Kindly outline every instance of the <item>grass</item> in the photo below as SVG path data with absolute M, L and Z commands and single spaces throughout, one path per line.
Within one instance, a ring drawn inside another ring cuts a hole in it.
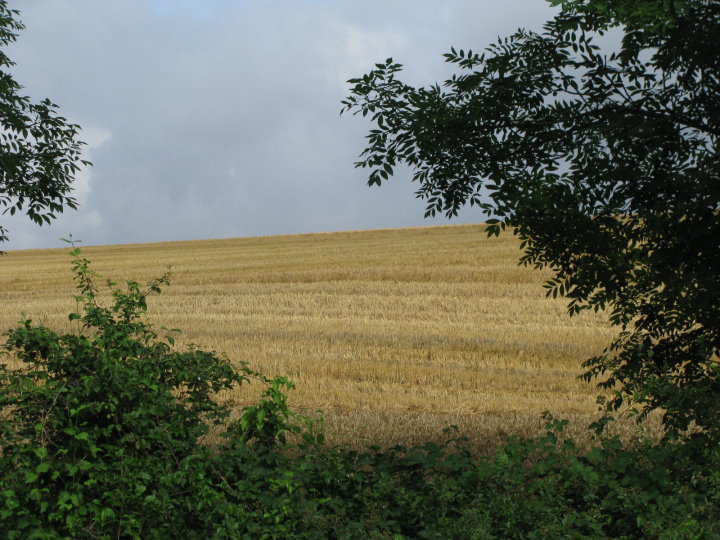
M 541 284 L 550 274 L 517 266 L 518 241 L 509 234 L 488 240 L 483 225 L 450 226 L 83 248 L 98 273 L 118 279 L 152 279 L 172 265 L 173 285 L 151 301 L 152 319 L 158 326 L 184 329 L 178 344 L 194 343 L 226 354 L 232 360 L 244 360 L 266 375 L 286 374 L 297 384 L 289 399 L 292 406 L 324 411 L 327 440 L 359 447 L 368 444 L 418 444 L 443 438 L 442 428 L 456 424 L 478 452 L 488 452 L 509 434 L 532 436 L 544 431 L 541 413 L 547 410 L 572 421 L 570 433 L 582 443 L 590 437 L 584 429 L 596 414 L 596 388 L 577 379 L 582 361 L 607 346 L 615 332 L 601 315 L 590 314 L 568 318 L 563 301 L 546 298 Z M 66 249 L 9 252 L 0 262 L 0 328 L 7 329 L 26 316 L 58 330 L 74 328 L 64 315 L 71 308 L 74 286 Z M 245 388 L 221 395 L 223 401 L 239 408 L 258 397 Z M 615 427 L 629 438 L 637 433 L 635 425 L 627 422 Z

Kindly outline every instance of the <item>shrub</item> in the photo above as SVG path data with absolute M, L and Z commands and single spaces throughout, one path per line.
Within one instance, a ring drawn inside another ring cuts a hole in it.
M 78 333 L 60 335 L 27 319 L 8 333 L 5 346 L 23 365 L 14 371 L 0 365 L 0 406 L 4 414 L 0 428 L 2 487 L 0 494 L 0 525 L 9 538 L 118 536 L 123 537 L 172 536 L 171 531 L 202 530 L 203 516 L 220 503 L 224 492 L 216 488 L 211 450 L 199 442 L 211 427 L 225 424 L 229 410 L 212 399 L 215 393 L 258 378 L 276 392 L 287 382 L 283 379 L 269 381 L 243 364 L 236 366 L 215 353 L 193 348 L 182 353 L 174 350 L 173 330 L 161 336 L 144 319 L 148 297 L 170 283 L 168 273 L 143 287 L 131 280 L 124 291 L 108 280 L 113 305 L 104 308 L 98 301 L 97 277 L 78 248 L 72 247 L 73 267 L 79 293 L 75 298 L 79 309 L 69 317 L 79 323 Z M 266 446 L 290 427 L 288 408 L 267 410 L 269 406 L 265 400 L 244 414 L 242 441 L 258 438 Z
M 561 434 L 567 422 L 549 418 L 546 436 L 526 441 L 512 440 L 500 447 L 492 459 L 473 459 L 464 440 L 451 433 L 443 445 L 431 443 L 412 448 L 371 448 L 363 452 L 324 445 L 321 424 L 288 408 L 286 391 L 293 385 L 283 377 L 268 379 L 241 362 L 237 367 L 221 356 L 195 347 L 182 353 L 174 349 L 173 330 L 160 335 L 144 319 L 148 296 L 170 282 L 168 274 L 143 286 L 130 281 L 123 290 L 110 281 L 112 305 L 103 308 L 90 264 L 75 247 L 71 252 L 79 293 L 76 297 L 78 332 L 61 335 L 27 320 L 6 334 L 6 350 L 22 363 L 19 369 L 0 364 L 0 530 L 3 538 L 429 538 L 636 538 L 681 539 L 720 538 L 720 455 L 701 437 L 629 449 L 615 439 L 607 439 L 585 455 Z M 228 408 L 213 399 L 216 392 L 246 383 L 253 378 L 266 386 L 263 396 L 231 423 Z M 221 431 L 225 441 L 212 448 L 201 443 L 211 428 Z M 300 442 L 288 442 L 287 434 L 294 433 Z
M 678 444 L 667 441 L 627 449 L 618 438 L 605 439 L 586 454 L 579 453 L 572 440 L 559 441 L 565 423 L 550 418 L 546 436 L 526 441 L 513 440 L 502 446 L 492 461 L 479 461 L 480 489 L 474 501 L 464 509 L 463 516 L 450 526 L 453 538 L 500 539 L 590 538 L 597 539 L 695 539 L 720 538 L 720 475 L 718 451 L 708 451 L 704 440 L 697 444 L 691 439 Z

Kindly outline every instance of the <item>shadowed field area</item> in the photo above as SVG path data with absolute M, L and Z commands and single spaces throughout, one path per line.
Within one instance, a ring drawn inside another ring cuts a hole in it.
M 195 344 L 224 353 L 233 361 L 248 361 L 251 367 L 269 375 L 286 374 L 297 384 L 289 399 L 293 407 L 324 410 L 328 442 L 362 444 L 411 444 L 443 439 L 442 429 L 453 424 L 481 453 L 509 434 L 530 435 L 542 432 L 544 410 L 571 420 L 571 432 L 581 440 L 589 436 L 582 431 L 596 412 L 596 388 L 577 379 L 583 359 L 600 352 L 615 334 L 601 315 L 567 316 L 564 301 L 546 298 L 542 284 L 549 274 L 517 266 L 518 242 L 510 233 L 488 240 L 483 225 L 451 226 L 82 248 L 97 273 L 115 280 L 151 280 L 172 265 L 173 285 L 151 300 L 148 317 L 159 327 L 183 329 L 177 345 Z M 4 331 L 26 316 L 58 330 L 76 330 L 66 317 L 74 307 L 74 288 L 67 249 L 10 252 L 0 260 L 0 326 Z M 251 386 L 221 395 L 221 399 L 239 407 L 257 397 Z

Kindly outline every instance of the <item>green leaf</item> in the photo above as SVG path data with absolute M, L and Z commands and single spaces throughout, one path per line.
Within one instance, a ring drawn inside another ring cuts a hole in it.
M 24 476 L 24 482 L 27 484 L 33 483 L 37 481 L 38 480 L 38 476 L 35 472 L 25 471 Z

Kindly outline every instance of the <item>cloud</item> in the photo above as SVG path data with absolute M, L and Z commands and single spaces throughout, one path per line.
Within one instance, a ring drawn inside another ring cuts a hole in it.
M 86 145 L 83 154 L 83 158 L 89 161 L 92 159 L 92 151 L 101 147 L 112 138 L 112 134 L 108 131 L 101 128 L 97 128 L 85 126 L 82 130 L 80 138 Z M 91 181 L 93 173 L 91 167 L 83 167 L 76 176 L 73 184 L 74 196 L 81 206 L 85 203 L 90 192 L 91 188 Z
M 368 189 L 364 171 L 353 168 L 370 125 L 361 118 L 339 117 L 340 101 L 348 93 L 346 79 L 361 75 L 391 55 L 406 66 L 405 78 L 416 85 L 444 79 L 451 72 L 440 57 L 451 45 L 480 48 L 519 26 L 540 26 L 551 12 L 541 1 L 519 0 L 505 3 L 451 0 L 440 4 L 426 0 L 305 1 L 155 0 L 36 0 L 19 5 L 27 28 L 7 53 L 17 63 L 16 76 L 33 98 L 51 97 L 70 120 L 84 126 L 83 136 L 95 167 L 78 175 L 75 188 L 82 208 L 65 214 L 50 227 L 39 228 L 22 220 L 4 220 L 12 238 L 2 249 L 58 246 L 58 237 L 71 233 L 89 243 L 118 243 L 407 226 L 431 223 L 423 219 L 424 203 L 416 199 L 406 170 L 379 189 Z M 479 221 L 483 216 L 471 210 L 463 213 L 459 222 Z

